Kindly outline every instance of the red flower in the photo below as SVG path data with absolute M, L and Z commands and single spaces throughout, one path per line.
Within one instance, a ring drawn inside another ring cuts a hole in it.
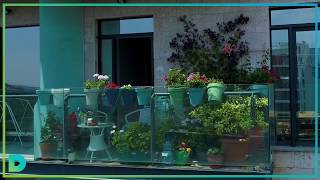
M 115 84 L 117 83 L 111 82 L 107 84 L 106 83 L 105 88 L 114 89 L 119 88 L 119 85 Z
M 232 47 L 235 47 L 230 45 L 232 44 L 228 43 L 224 45 L 223 50 L 224 54 L 230 56 L 232 51 Z
M 168 76 L 166 75 L 164 75 L 163 79 L 164 81 L 168 81 Z

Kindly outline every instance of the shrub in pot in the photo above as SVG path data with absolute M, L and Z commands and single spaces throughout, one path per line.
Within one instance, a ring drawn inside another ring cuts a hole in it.
M 257 126 L 261 126 L 263 129 L 267 125 L 264 120 L 264 116 L 256 116 L 256 122 L 254 122 L 251 112 L 251 105 L 252 101 L 251 97 L 229 96 L 226 101 L 220 105 L 215 105 L 205 104 L 196 108 L 188 114 L 192 117 L 200 120 L 203 126 L 214 134 L 221 137 L 222 148 L 224 149 L 224 158 L 225 162 L 232 162 L 230 163 L 242 162 L 246 159 L 249 149 L 249 144 L 248 131 Z M 255 110 L 257 114 L 264 113 L 259 111 L 258 106 Z M 258 97 L 257 104 L 264 99 Z
M 208 84 L 207 87 L 208 101 L 211 102 L 221 102 L 223 97 L 223 92 L 224 94 L 225 87 L 222 81 L 218 80 L 211 79 Z
M 150 104 L 150 100 L 153 93 L 153 88 L 151 87 L 138 87 L 134 89 L 137 94 L 138 102 L 139 105 L 144 105 L 142 106 L 148 105 Z
M 84 92 L 86 95 L 86 104 L 89 106 L 93 107 L 97 107 L 98 105 L 98 98 L 101 90 L 105 85 L 108 82 L 109 78 L 107 75 L 103 75 L 95 74 L 93 76 L 94 80 L 87 80 L 85 83 L 85 87 Z
M 44 121 L 44 123 L 41 128 L 40 146 L 42 157 L 42 159 L 46 160 L 51 159 L 55 157 L 57 152 L 57 146 L 61 136 L 61 131 L 59 127 L 61 127 L 61 123 L 57 120 L 54 113 L 50 111 Z
M 103 89 L 102 104 L 105 106 L 111 106 L 115 105 L 119 97 L 119 85 L 115 84 L 117 83 L 111 82 L 106 84 L 104 90 Z
M 175 108 L 179 108 L 184 106 L 184 102 L 186 97 L 186 75 L 179 69 L 169 69 L 168 75 L 164 76 L 164 80 L 166 81 L 166 86 L 168 87 L 168 91 L 170 95 L 170 99 L 171 103 Z
M 136 93 L 132 86 L 129 83 L 128 85 L 124 85 L 120 88 L 120 92 L 122 101 L 122 104 L 125 106 L 127 106 L 131 107 L 136 105 L 137 103 L 137 98 Z
M 151 142 L 151 128 L 148 124 L 137 122 L 133 122 L 128 125 L 128 126 L 126 130 L 112 130 L 111 133 L 112 135 L 111 140 L 112 144 L 115 148 L 124 161 L 145 162 L 150 161 L 149 154 Z
M 208 149 L 207 154 L 207 159 L 209 166 L 209 167 L 214 169 L 223 167 L 222 164 L 224 160 L 223 154 L 223 150 L 222 149 L 217 147 L 213 147 L 213 148 Z
M 205 75 L 206 74 L 200 75 L 199 71 L 195 73 L 190 73 L 187 79 L 187 81 L 186 83 L 189 89 L 188 88 L 190 104 L 194 107 L 203 103 L 204 97 L 206 90 L 206 86 L 208 82 L 208 80 Z

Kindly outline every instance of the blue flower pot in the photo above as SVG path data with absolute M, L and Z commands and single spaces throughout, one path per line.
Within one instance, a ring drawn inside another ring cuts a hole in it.
M 249 90 L 253 91 L 257 91 L 263 96 L 268 97 L 269 95 L 269 89 L 268 85 L 262 84 L 253 84 L 255 85 L 251 85 L 249 88 Z
M 195 107 L 196 106 L 202 104 L 204 99 L 204 95 L 205 95 L 206 90 L 203 86 L 203 88 L 189 88 L 189 96 L 190 104 Z
M 121 89 L 120 94 L 121 92 L 121 98 L 123 107 L 124 106 L 133 106 L 137 105 L 137 100 L 136 91 L 135 93 L 134 89 Z
M 103 106 L 114 106 L 116 103 L 119 96 L 119 89 L 104 89 L 103 92 L 102 102 Z
M 137 94 L 137 98 L 139 106 L 140 105 L 148 105 L 150 104 L 150 100 L 153 93 L 153 88 L 151 87 L 139 87 L 141 88 L 136 88 L 135 91 Z

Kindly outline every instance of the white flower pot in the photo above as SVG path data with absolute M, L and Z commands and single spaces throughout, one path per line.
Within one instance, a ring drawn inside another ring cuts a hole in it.
M 84 93 L 86 94 L 86 105 L 89 106 L 93 107 L 97 107 L 98 103 L 98 99 L 100 91 L 99 89 L 84 89 Z
M 64 101 L 65 97 L 69 94 L 70 90 L 71 89 L 64 89 L 60 88 L 62 89 L 52 89 L 51 91 L 53 98 L 53 105 L 58 106 L 56 107 L 60 107 L 64 106 Z

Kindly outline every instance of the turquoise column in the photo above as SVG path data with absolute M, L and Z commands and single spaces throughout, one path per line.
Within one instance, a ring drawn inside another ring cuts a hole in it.
M 40 7 L 39 13 L 40 21 L 40 67 L 41 65 L 40 74 L 40 89 L 53 88 L 64 88 L 83 87 L 84 77 L 84 51 L 83 49 L 84 45 L 83 7 Z M 41 118 L 40 113 L 45 115 L 49 111 L 54 111 L 59 119 L 64 120 L 63 109 L 57 109 L 56 107 L 48 106 L 40 107 L 36 103 L 34 110 L 34 152 L 35 158 L 40 157 L 40 149 L 39 145 L 40 141 L 40 134 L 42 118 Z M 64 3 L 66 0 L 40 0 L 41 3 Z M 68 3 L 80 3 L 82 0 L 68 0 Z

